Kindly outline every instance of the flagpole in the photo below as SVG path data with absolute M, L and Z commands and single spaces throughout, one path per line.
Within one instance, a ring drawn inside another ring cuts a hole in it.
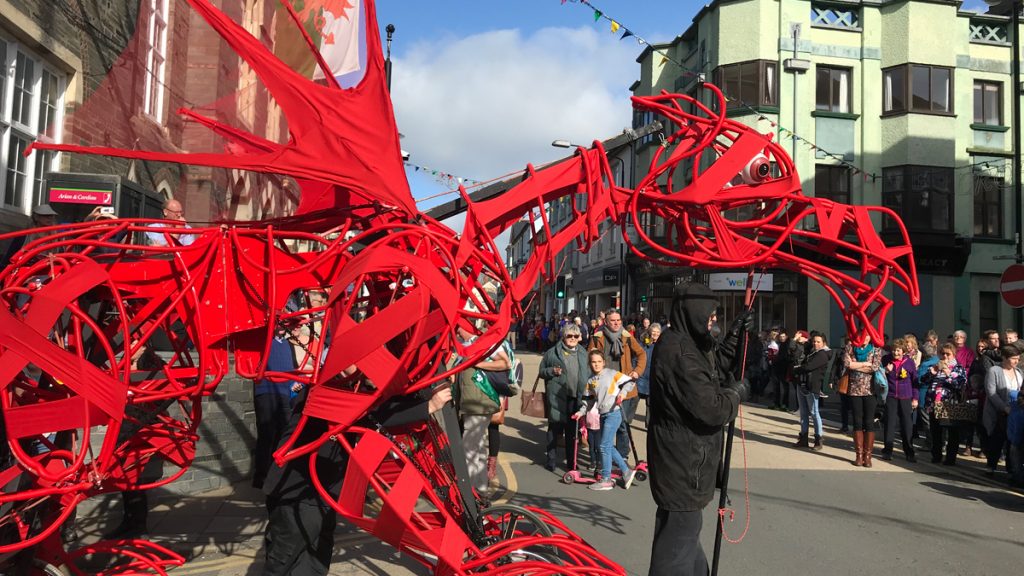
M 392 24 L 388 24 L 385 29 L 386 31 L 386 58 L 385 63 L 386 85 L 388 92 L 390 92 L 391 86 L 391 73 L 392 69 L 391 52 L 391 47 L 393 32 L 394 34 L 396 27 Z

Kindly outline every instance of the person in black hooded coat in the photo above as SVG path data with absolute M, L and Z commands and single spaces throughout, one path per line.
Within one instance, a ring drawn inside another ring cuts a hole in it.
M 741 360 L 734 352 L 742 348 L 741 335 L 751 327 L 752 316 L 749 310 L 736 319 L 725 339 L 719 340 L 716 310 L 719 302 L 708 287 L 697 283 L 677 287 L 672 303 L 670 328 L 664 331 L 653 352 L 650 389 L 650 420 L 648 434 L 648 453 L 652 493 L 658 507 L 649 576 L 708 574 L 708 563 L 700 543 L 702 510 L 713 498 L 722 454 L 723 426 L 736 417 L 739 405 L 747 393 L 747 384 L 732 375 Z

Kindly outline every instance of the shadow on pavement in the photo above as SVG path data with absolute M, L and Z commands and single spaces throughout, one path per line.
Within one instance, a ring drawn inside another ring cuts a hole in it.
M 521 506 L 530 506 L 540 508 L 552 514 L 563 521 L 567 518 L 573 518 L 584 520 L 590 524 L 616 534 L 626 534 L 625 523 L 629 517 L 602 506 L 597 505 L 592 501 L 571 497 L 567 498 L 563 496 L 550 497 L 519 493 L 514 496 L 510 503 Z M 586 490 L 586 486 L 580 485 L 579 490 Z

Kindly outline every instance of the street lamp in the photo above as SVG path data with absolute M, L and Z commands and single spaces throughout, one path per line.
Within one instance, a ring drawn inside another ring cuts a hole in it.
M 619 302 L 617 306 L 620 310 L 624 308 L 626 303 L 625 292 L 625 282 L 626 270 L 624 256 L 624 246 L 620 241 L 619 252 L 620 259 L 619 266 Z M 616 156 L 608 157 L 612 173 L 613 185 L 625 185 L 624 176 L 625 166 L 623 158 Z M 560 139 L 552 141 L 551 146 L 559 148 L 586 148 L 568 140 Z M 614 168 L 616 162 L 619 168 L 617 177 Z

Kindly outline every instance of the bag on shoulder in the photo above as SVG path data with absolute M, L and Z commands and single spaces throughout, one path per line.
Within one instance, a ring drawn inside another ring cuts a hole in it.
M 518 395 L 522 391 L 523 369 L 521 362 L 515 356 L 510 346 L 507 341 L 502 343 L 502 348 L 506 353 L 509 359 L 511 366 L 509 370 L 486 371 L 488 379 L 495 390 L 500 396 L 509 397 Z
M 825 371 L 823 375 L 823 380 L 820 393 L 826 396 L 831 395 L 836 391 L 835 389 L 843 374 L 843 365 L 840 359 L 840 354 L 838 350 L 830 350 L 827 352 L 829 356 Z
M 871 389 L 872 394 L 878 397 L 883 403 L 886 399 L 888 394 L 888 382 L 883 369 L 881 367 L 873 373 Z

